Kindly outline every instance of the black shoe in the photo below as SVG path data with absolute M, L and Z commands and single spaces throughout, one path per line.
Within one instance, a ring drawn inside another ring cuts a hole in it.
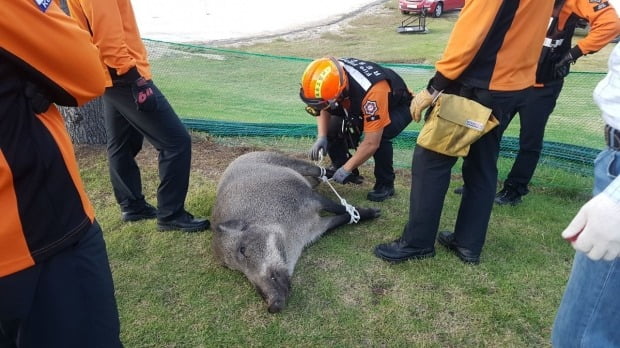
M 175 219 L 167 221 L 158 220 L 158 227 L 159 231 L 163 231 L 178 230 L 185 232 L 196 232 L 203 231 L 209 228 L 210 224 L 209 220 L 205 219 L 198 219 L 189 213 L 185 212 L 183 214 Z
M 349 183 L 356 184 L 358 185 L 363 183 L 364 181 L 364 177 L 358 174 L 352 173 L 353 174 L 349 175 L 345 181 L 345 183 Z
M 464 190 L 464 186 L 460 186 L 456 188 L 455 188 L 453 192 L 456 194 L 460 195 L 462 194 Z
M 497 193 L 494 202 L 499 205 L 509 205 L 514 206 L 522 202 L 522 195 L 516 191 L 509 188 L 504 188 L 499 192 Z
M 400 262 L 412 259 L 423 259 L 435 256 L 435 252 L 434 247 L 428 248 L 419 248 L 408 246 L 406 242 L 400 238 L 392 242 L 378 245 L 374 248 L 374 254 L 379 258 L 393 263 Z
M 143 207 L 138 210 L 130 210 L 122 211 L 121 216 L 122 221 L 128 222 L 132 221 L 136 221 L 148 219 L 152 219 L 156 218 L 157 209 L 151 205 L 146 202 Z
M 453 233 L 445 231 L 441 232 L 440 231 L 437 239 L 440 244 L 447 248 L 455 254 L 465 263 L 475 264 L 479 264 L 480 260 L 480 255 L 474 253 L 468 249 L 461 247 L 457 246 Z
M 380 202 L 381 202 L 394 195 L 395 191 L 393 186 L 381 185 L 376 185 L 374 189 L 370 192 L 367 195 L 367 199 L 371 201 Z

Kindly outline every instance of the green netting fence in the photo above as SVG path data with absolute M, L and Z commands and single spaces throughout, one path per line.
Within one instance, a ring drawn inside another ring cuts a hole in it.
M 314 119 L 305 113 L 303 104 L 299 99 L 299 79 L 310 59 L 295 57 L 267 55 L 205 46 L 145 40 L 157 85 L 167 97 L 188 128 L 218 136 L 313 138 L 316 134 L 316 124 Z M 551 116 L 547 126 L 541 164 L 560 168 L 579 174 L 590 175 L 593 160 L 604 144 L 602 135 L 603 123 L 598 109 L 592 99 L 592 92 L 596 84 L 604 77 L 604 73 L 571 72 L 566 81 L 554 112 Z M 402 76 L 412 90 L 418 90 L 424 87 L 434 72 L 433 66 L 413 64 L 386 64 L 382 65 L 392 68 Z M 514 157 L 518 148 L 519 121 L 515 119 L 505 133 L 501 145 L 501 156 Z M 412 148 L 422 124 L 413 123 L 394 141 L 397 148 Z

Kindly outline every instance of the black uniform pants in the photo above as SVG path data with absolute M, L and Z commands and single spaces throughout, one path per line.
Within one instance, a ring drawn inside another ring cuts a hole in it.
M 533 88 L 527 103 L 523 107 L 518 110 L 520 123 L 519 146 L 519 150 L 514 163 L 504 183 L 505 187 L 516 191 L 523 196 L 529 192 L 528 185 L 531 180 L 541 155 L 546 124 L 555 107 L 557 99 L 563 86 L 563 79 L 541 87 Z
M 103 97 L 105 124 L 107 135 L 107 146 L 110 176 L 116 200 L 124 212 L 142 208 L 144 201 L 141 180 L 140 170 L 134 158 L 142 148 L 144 137 L 159 151 L 158 161 L 160 182 L 157 192 L 158 219 L 163 221 L 173 219 L 184 213 L 184 204 L 188 188 L 191 159 L 191 139 L 189 133 L 159 89 L 153 84 L 154 93 L 157 99 L 157 109 L 149 112 L 138 111 L 129 86 L 120 86 L 107 88 Z
M 475 91 L 470 97 L 491 108 L 500 122 L 499 126 L 472 144 L 468 155 L 463 158 L 462 174 L 466 189 L 462 195 L 454 231 L 457 244 L 470 250 L 475 253 L 480 253 L 485 240 L 497 184 L 497 169 L 496 164 L 499 154 L 499 147 L 502 134 L 512 115 L 526 102 L 529 89 L 515 92 L 497 92 L 482 90 Z M 402 238 L 414 247 L 425 248 L 433 248 L 438 230 L 445 197 L 451 178 L 451 170 L 458 158 L 444 155 L 416 145 L 412 161 L 412 176 L 410 198 L 409 220 L 405 226 Z
M 0 278 L 0 347 L 21 347 L 25 348 L 50 347 L 76 348 L 91 347 L 122 347 L 119 337 L 120 333 L 119 316 L 115 299 L 113 282 L 102 232 L 96 221 L 76 244 L 64 250 L 45 261 L 22 271 Z
M 408 126 L 412 119 L 410 112 L 409 105 L 402 104 L 391 107 L 389 111 L 391 122 L 388 126 L 384 128 L 381 141 L 379 147 L 373 155 L 374 163 L 375 188 L 381 186 L 394 186 L 395 175 L 393 165 L 393 146 L 392 139 L 398 135 Z M 351 132 L 343 127 L 343 119 L 333 115 L 331 118 L 327 136 L 328 140 L 328 153 L 332 161 L 333 167 L 337 169 L 345 163 L 351 156 L 349 149 L 356 148 L 359 144 L 361 135 L 360 132 Z

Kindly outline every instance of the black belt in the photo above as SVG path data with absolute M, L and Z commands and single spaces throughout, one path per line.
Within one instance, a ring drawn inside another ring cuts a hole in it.
M 614 128 L 606 124 L 605 129 L 605 139 L 607 146 L 611 149 L 618 151 L 620 151 L 620 130 Z

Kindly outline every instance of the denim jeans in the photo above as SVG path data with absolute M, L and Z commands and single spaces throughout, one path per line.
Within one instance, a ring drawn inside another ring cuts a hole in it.
M 552 333 L 552 343 L 554 347 L 562 348 L 567 347 L 620 347 L 620 258 L 610 261 L 594 261 L 590 259 L 583 253 L 577 252 L 574 259 L 571 274 L 559 308 L 556 316 Z M 601 152 L 596 158 L 594 172 L 595 179 L 593 193 L 598 195 L 620 172 L 620 152 L 608 149 Z

